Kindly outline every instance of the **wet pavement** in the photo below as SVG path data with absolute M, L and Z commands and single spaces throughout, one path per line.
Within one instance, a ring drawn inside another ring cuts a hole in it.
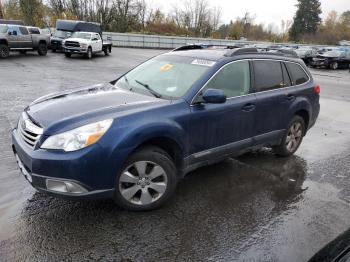
M 99 56 L 90 61 L 80 58 L 66 59 L 63 55 L 50 53 L 46 58 L 35 55 L 15 56 L 0 62 L 0 261 L 78 261 L 82 260 L 149 261 L 165 260 L 176 261 L 230 261 L 234 260 L 253 261 L 306 261 L 328 242 L 350 227 L 350 73 L 346 71 L 312 70 L 315 80 L 322 85 L 321 114 L 315 127 L 309 132 L 295 156 L 287 158 L 277 158 L 268 149 L 255 152 L 192 172 L 179 183 L 176 194 L 166 206 L 156 211 L 135 213 L 122 210 L 109 201 L 70 202 L 54 198 L 35 192 L 20 174 L 11 151 L 10 132 L 23 108 L 34 99 L 51 92 L 112 80 L 135 65 L 152 56 L 164 52 L 158 50 L 114 49 L 111 57 Z

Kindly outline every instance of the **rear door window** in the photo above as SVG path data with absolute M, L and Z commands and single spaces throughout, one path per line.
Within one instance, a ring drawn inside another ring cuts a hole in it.
M 281 64 L 279 61 L 267 60 L 257 60 L 253 61 L 254 66 L 255 86 L 256 92 L 259 92 L 271 90 L 280 88 L 284 86 L 283 78 L 283 74 Z
M 20 31 L 22 35 L 28 35 L 29 33 L 27 29 L 28 28 L 23 27 L 19 27 L 19 31 Z
M 309 79 L 308 75 L 306 73 L 302 67 L 299 64 L 287 62 L 286 64 L 288 68 L 288 70 L 291 76 L 292 80 L 292 85 L 299 85 L 304 83 L 308 81 Z

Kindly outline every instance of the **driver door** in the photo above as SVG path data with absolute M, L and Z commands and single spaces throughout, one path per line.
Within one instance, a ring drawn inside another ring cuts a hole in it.
M 102 42 L 101 38 L 99 34 L 95 34 L 92 36 L 93 50 L 95 52 L 97 52 L 102 50 Z
M 227 97 L 227 102 L 220 104 L 210 104 L 204 103 L 196 104 L 191 106 L 191 115 L 189 123 L 190 145 L 191 164 L 233 153 L 239 151 L 252 145 L 254 133 L 256 112 L 255 108 L 256 100 L 255 94 L 252 94 L 251 82 L 250 63 L 248 60 L 230 62 L 222 67 L 207 83 L 197 96 L 201 95 L 208 89 L 222 89 Z

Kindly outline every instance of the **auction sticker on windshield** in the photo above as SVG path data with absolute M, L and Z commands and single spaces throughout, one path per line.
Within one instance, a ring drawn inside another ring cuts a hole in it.
M 206 60 L 202 59 L 197 59 L 193 60 L 191 64 L 195 65 L 199 65 L 211 67 L 215 64 L 215 61 Z

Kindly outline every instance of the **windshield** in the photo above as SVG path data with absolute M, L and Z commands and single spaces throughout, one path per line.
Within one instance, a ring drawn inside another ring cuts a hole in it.
M 136 92 L 147 93 L 159 97 L 170 99 L 182 97 L 191 87 L 209 68 L 215 64 L 215 62 L 206 60 L 201 60 L 193 58 L 171 55 L 163 55 L 152 59 L 142 64 L 118 80 L 115 85 L 118 87 L 130 90 Z
M 58 38 L 62 38 L 64 39 L 70 37 L 72 33 L 68 31 L 56 30 L 53 36 Z
M 4 25 L 0 25 L 0 33 L 6 33 L 8 28 L 6 28 L 8 27 Z
M 336 50 L 332 50 L 334 51 L 329 51 L 324 53 L 323 56 L 334 57 L 343 57 L 345 56 L 345 52 L 344 51 Z
M 91 36 L 91 34 L 89 33 L 76 32 L 72 34 L 71 38 L 78 38 L 83 39 L 90 40 Z

